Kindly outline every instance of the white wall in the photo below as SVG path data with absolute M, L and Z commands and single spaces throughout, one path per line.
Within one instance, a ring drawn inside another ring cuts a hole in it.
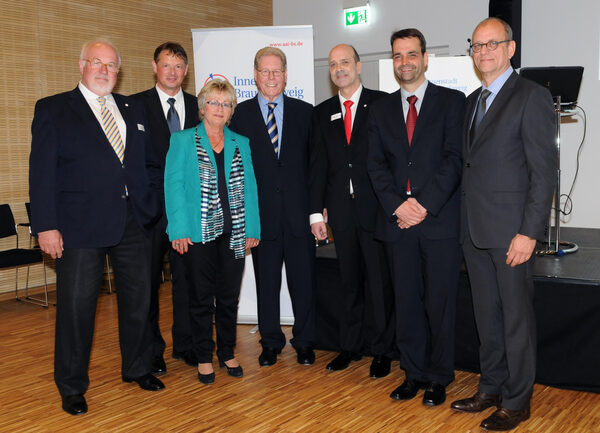
M 600 132 L 600 91 L 599 68 L 600 32 L 600 2 L 596 0 L 574 0 L 569 3 L 557 0 L 524 0 L 522 15 L 522 66 L 580 65 L 586 67 L 578 102 L 588 113 L 587 135 L 581 155 L 579 174 L 572 197 L 574 201 L 573 212 L 569 217 L 563 218 L 563 226 L 600 228 Z M 446 48 L 449 55 L 467 54 L 467 40 L 476 24 L 488 15 L 488 1 L 478 0 L 435 1 L 371 0 L 372 23 L 367 27 L 345 28 L 343 24 L 342 0 L 273 0 L 273 25 L 312 24 L 314 28 L 314 46 L 316 70 L 316 89 L 326 77 L 320 76 L 325 72 L 318 66 L 325 62 L 331 47 L 339 43 L 349 43 L 355 46 L 360 55 L 369 59 L 386 56 L 390 51 L 389 38 L 393 31 L 407 27 L 416 27 L 424 33 L 428 46 Z M 582 116 L 574 116 L 574 123 L 563 123 L 561 153 L 562 183 L 561 191 L 566 194 L 574 178 L 577 149 L 583 132 Z M 364 82 L 370 86 L 373 81 L 371 76 Z

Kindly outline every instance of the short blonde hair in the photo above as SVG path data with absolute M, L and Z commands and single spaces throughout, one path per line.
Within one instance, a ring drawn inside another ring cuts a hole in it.
M 270 55 L 274 56 L 279 57 L 282 63 L 282 70 L 285 71 L 287 70 L 287 62 L 285 53 L 281 49 L 274 47 L 264 47 L 257 52 L 255 56 L 254 63 L 254 69 L 258 70 L 259 66 L 260 59 L 265 56 L 270 56 Z
M 232 104 L 232 109 L 231 114 L 232 116 L 237 104 L 236 91 L 229 81 L 218 79 L 212 79 L 205 84 L 198 95 L 199 115 L 201 121 L 204 116 L 202 110 L 208 100 L 210 100 L 210 97 L 216 94 L 225 93 L 225 98 L 230 100 Z

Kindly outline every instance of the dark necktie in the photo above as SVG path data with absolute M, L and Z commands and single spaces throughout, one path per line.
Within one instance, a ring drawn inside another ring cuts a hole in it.
M 273 146 L 274 151 L 277 156 L 279 155 L 278 148 L 278 132 L 275 118 L 274 113 L 274 109 L 278 103 L 268 103 L 267 128 L 270 139 Z
M 351 139 L 352 127 L 352 117 L 351 106 L 353 105 L 353 101 L 347 100 L 343 102 L 345 109 L 344 121 L 345 131 L 347 140 L 347 144 L 350 144 Z
M 171 134 L 181 129 L 181 125 L 179 116 L 174 106 L 175 102 L 176 102 L 175 98 L 170 98 L 166 101 L 169 103 L 170 107 L 167 113 L 167 121 L 169 128 Z
M 482 90 L 477 106 L 475 114 L 472 123 L 470 131 L 470 142 L 472 143 L 475 136 L 475 132 L 482 120 L 485 115 L 486 111 L 486 102 L 487 98 L 491 95 L 490 91 L 486 89 Z
M 412 139 L 418 116 L 415 104 L 416 104 L 418 98 L 414 95 L 412 95 L 407 98 L 409 105 L 409 109 L 407 114 L 406 123 L 408 141 L 410 147 Z M 410 179 L 407 179 L 407 194 L 411 194 Z

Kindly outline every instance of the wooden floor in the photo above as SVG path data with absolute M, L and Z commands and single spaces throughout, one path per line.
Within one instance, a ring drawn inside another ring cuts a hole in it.
M 395 402 L 388 395 L 404 378 L 397 362 L 393 362 L 393 372 L 386 378 L 373 380 L 368 377 L 370 359 L 364 358 L 342 372 L 328 373 L 324 367 L 336 354 L 319 350 L 314 366 L 297 365 L 294 350 L 287 345 L 275 366 L 259 368 L 257 361 L 259 335 L 249 333 L 253 326 L 243 325 L 238 328 L 237 356 L 244 368 L 245 376 L 240 379 L 229 377 L 224 370 L 216 370 L 216 384 L 208 386 L 198 383 L 195 369 L 171 358 L 170 315 L 170 288 L 167 282 L 161 290 L 161 326 L 167 342 L 166 360 L 169 374 L 161 377 L 167 388 L 159 392 L 142 391 L 138 386 L 121 382 L 116 313 L 116 295 L 102 294 L 99 298 L 95 340 L 90 363 L 91 384 L 86 396 L 89 407 L 88 414 L 75 417 L 62 412 L 58 392 L 53 381 L 53 335 L 55 308 L 46 309 L 14 301 L 0 302 L 0 432 L 167 432 L 407 432 L 478 432 L 481 419 L 491 413 L 491 408 L 483 414 L 458 414 L 449 409 L 450 401 L 474 394 L 478 375 L 457 371 L 456 379 L 448 388 L 448 401 L 440 407 L 425 408 L 418 397 L 408 402 Z M 563 390 L 535 385 L 531 419 L 515 431 L 522 432 L 600 432 L 600 395 Z M 291 329 L 286 326 L 285 331 L 289 338 Z

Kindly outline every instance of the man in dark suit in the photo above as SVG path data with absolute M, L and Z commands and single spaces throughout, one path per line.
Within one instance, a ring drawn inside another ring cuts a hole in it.
M 385 377 L 390 371 L 390 355 L 393 345 L 393 325 L 390 321 L 393 307 L 393 294 L 383 247 L 373 236 L 377 206 L 377 200 L 368 176 L 366 164 L 368 146 L 367 123 L 371 103 L 387 94 L 365 88 L 361 84 L 360 75 L 362 64 L 354 47 L 342 44 L 333 48 L 329 55 L 330 78 L 339 90 L 338 94 L 316 106 L 313 114 L 312 143 L 309 174 L 311 231 L 317 240 L 324 240 L 327 236 L 327 229 L 323 214 L 327 214 L 333 233 L 342 282 L 343 298 L 334 300 L 340 304 L 339 342 L 341 353 L 327 365 L 326 370 L 335 371 L 346 369 L 351 361 L 360 360 L 363 350 L 375 355 L 369 371 L 372 378 Z
M 165 161 L 170 142 L 170 136 L 172 132 L 193 127 L 199 123 L 197 98 L 183 91 L 181 87 L 188 71 L 188 58 L 184 49 L 179 43 L 167 42 L 158 46 L 155 50 L 152 65 L 157 81 L 155 87 L 131 96 L 144 105 L 148 122 L 148 132 L 151 138 L 154 150 L 160 161 L 162 175 L 164 175 Z M 160 332 L 159 321 L 159 307 L 158 296 L 165 252 L 169 251 L 169 261 L 172 280 L 173 320 L 172 332 L 173 344 L 173 358 L 182 359 L 189 365 L 196 366 L 197 362 L 192 352 L 188 291 L 183 258 L 172 249 L 166 233 L 167 220 L 164 211 L 164 196 L 161 183 L 161 200 L 163 215 L 152 234 L 152 259 L 151 288 L 150 319 L 153 353 L 152 370 L 154 374 L 166 374 L 166 366 L 163 356 L 166 344 Z
M 424 75 L 428 62 L 425 39 L 418 29 L 403 29 L 392 34 L 391 40 L 395 73 L 401 84 L 401 89 L 378 101 L 371 107 L 369 129 L 370 148 L 368 163 L 368 170 L 380 204 L 375 236 L 385 242 L 395 293 L 396 344 L 401 356 L 401 365 L 406 373 L 405 381 L 389 395 L 395 400 L 414 399 L 419 389 L 425 389 L 423 404 L 434 407 L 445 401 L 445 388 L 454 378 L 454 335 L 456 296 L 461 256 L 458 239 L 459 229 L 459 187 L 461 171 L 461 130 L 464 113 L 464 96 L 461 92 L 436 85 L 426 80 Z
M 111 256 L 118 290 L 119 338 L 122 357 L 121 375 L 125 382 L 137 382 L 142 389 L 156 391 L 164 388 L 163 383 L 151 374 L 148 316 L 150 297 L 150 233 L 160 214 L 157 192 L 160 179 L 159 169 L 151 150 L 143 108 L 129 98 L 111 92 L 116 84 L 121 58 L 116 48 L 106 40 L 96 40 L 84 45 L 79 62 L 81 81 L 74 90 L 42 99 L 37 102 L 32 127 L 32 146 L 30 158 L 30 193 L 33 231 L 37 234 L 41 249 L 57 261 L 57 305 L 54 378 L 61 395 L 63 410 L 74 415 L 88 412 L 84 395 L 89 385 L 88 366 L 93 334 L 97 298 L 103 272 L 104 258 L 107 253 Z
M 285 54 L 279 48 L 265 47 L 256 53 L 254 63 L 254 76 L 258 91 L 257 96 L 238 105 L 230 125 L 231 129 L 249 138 L 258 189 L 261 226 L 261 242 L 258 247 L 252 249 L 252 254 L 257 290 L 258 318 L 262 349 L 259 359 L 260 366 L 269 366 L 274 364 L 286 341 L 280 325 L 280 295 L 282 266 L 285 261 L 288 287 L 294 313 L 293 337 L 291 343 L 297 352 L 297 359 L 300 364 L 313 364 L 315 357 L 313 349 L 315 337 L 314 317 L 314 239 L 311 234 L 309 224 L 307 167 L 310 138 L 312 105 L 283 94 L 287 78 L 287 67 Z
M 475 65 L 482 75 L 482 87 L 469 95 L 463 133 L 463 171 L 461 217 L 461 238 L 471 285 L 476 323 L 481 344 L 480 349 L 481 374 L 478 391 L 473 397 L 454 402 L 451 407 L 457 411 L 479 412 L 493 405 L 499 409 L 481 423 L 483 429 L 496 431 L 513 429 L 522 421 L 529 418 L 536 363 L 536 341 L 535 320 L 532 302 L 534 292 L 532 279 L 533 253 L 537 239 L 542 239 L 552 200 L 557 157 L 554 145 L 554 114 L 551 96 L 546 89 L 518 76 L 509 64 L 516 47 L 510 26 L 498 18 L 489 18 L 479 24 L 473 34 L 471 50 Z

